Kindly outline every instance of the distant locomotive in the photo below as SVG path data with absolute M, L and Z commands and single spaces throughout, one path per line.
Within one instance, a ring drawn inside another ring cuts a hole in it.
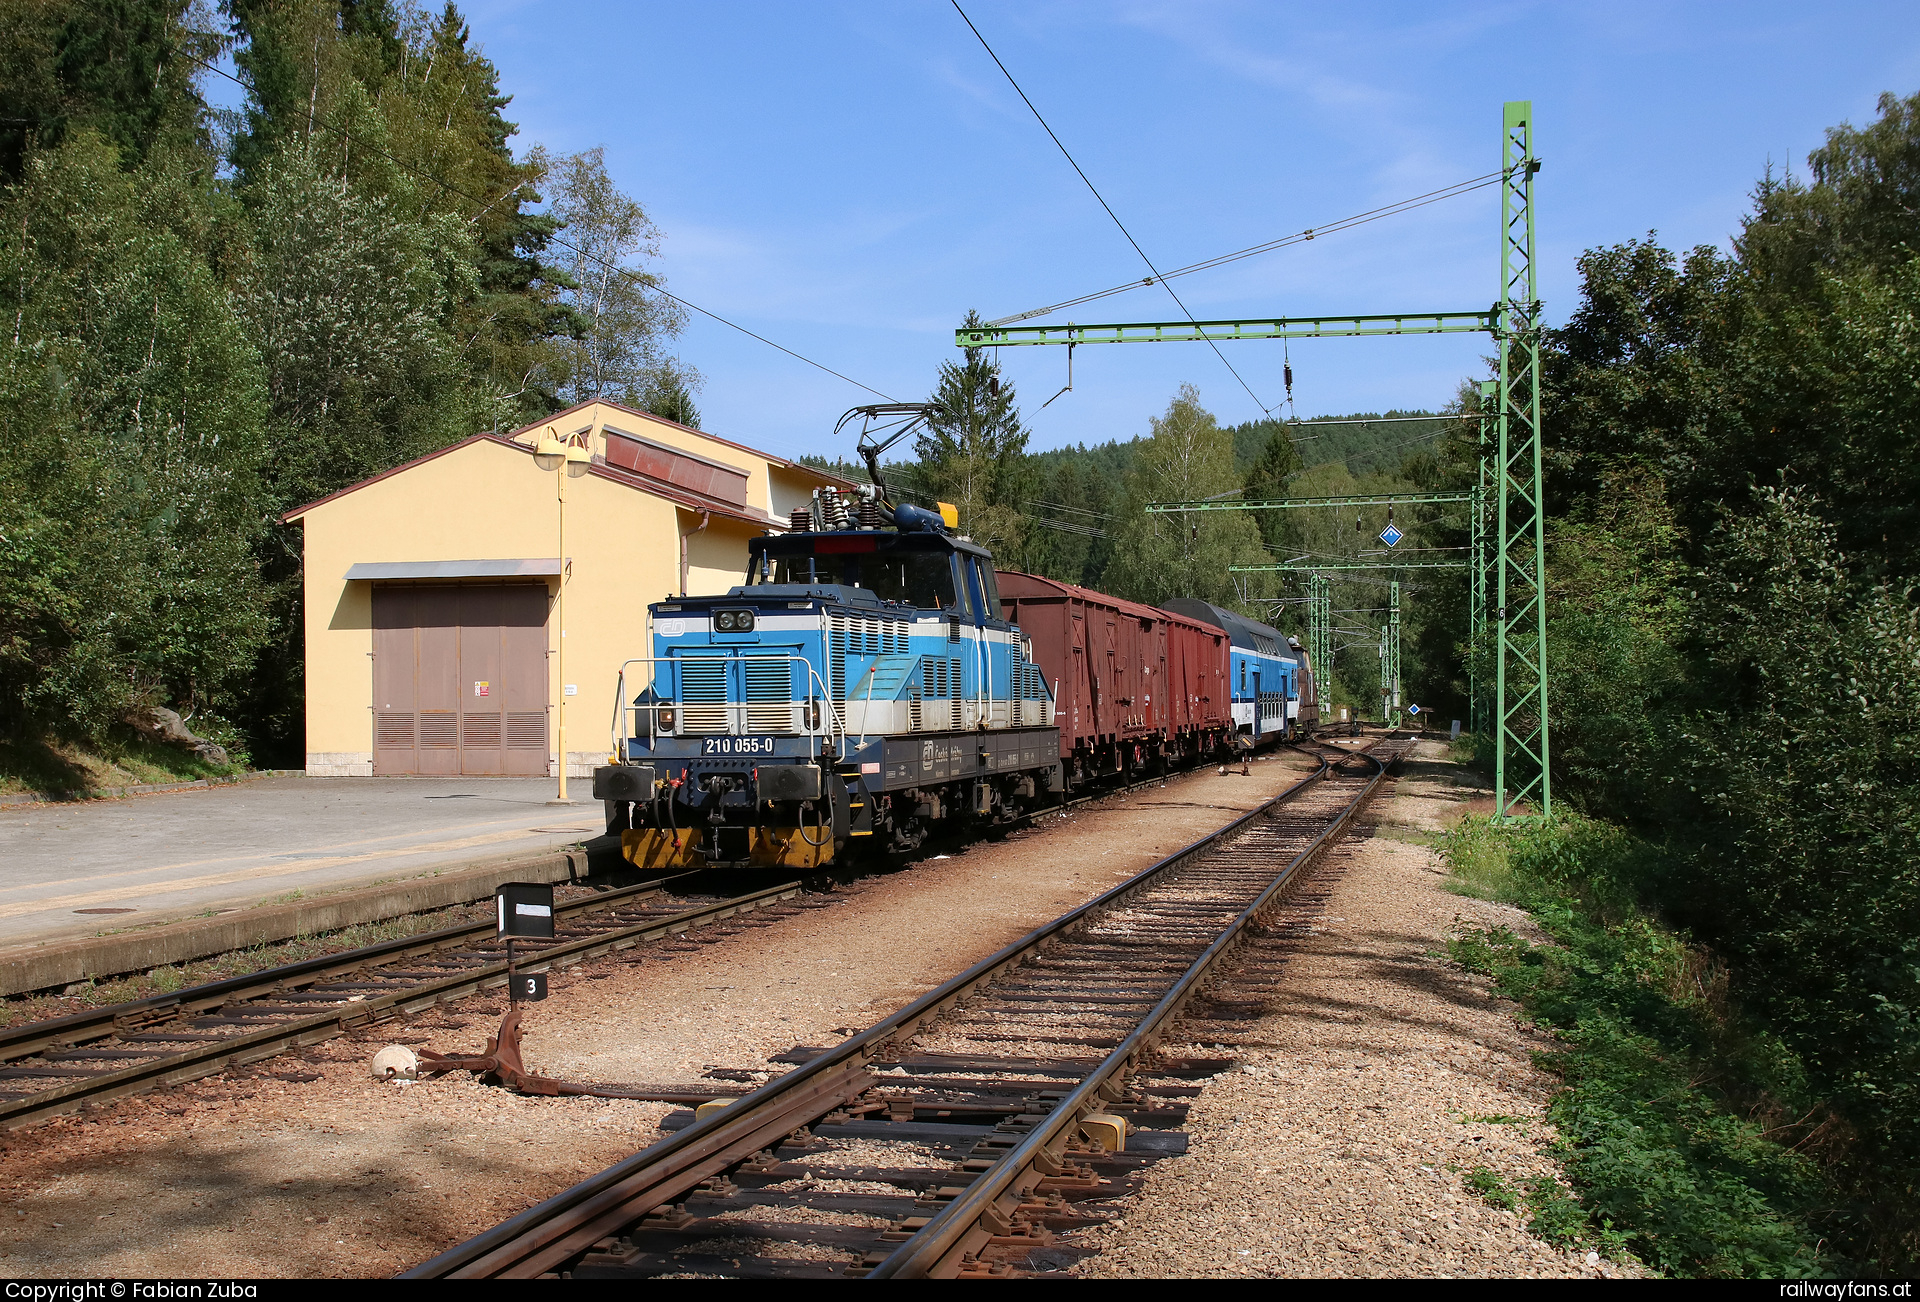
M 861 848 L 910 853 L 940 824 L 1009 822 L 1088 784 L 1275 743 L 1313 726 L 1311 668 L 1304 653 L 1276 630 L 1200 601 L 1178 600 L 1162 610 L 1030 575 L 996 572 L 988 550 L 954 533 L 954 512 L 888 504 L 878 456 L 927 415 L 924 406 L 900 404 L 848 413 L 910 417 L 887 444 L 860 443 L 876 482 L 850 499 L 825 488 L 793 517 L 791 532 L 751 542 L 745 581 L 722 596 L 684 597 L 650 605 L 651 652 L 621 667 L 612 764 L 596 769 L 593 788 L 630 862 L 654 870 L 717 864 L 815 870 Z

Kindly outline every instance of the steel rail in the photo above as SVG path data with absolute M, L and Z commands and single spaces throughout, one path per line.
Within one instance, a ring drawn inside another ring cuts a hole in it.
M 1248 928 L 1279 899 L 1294 879 L 1336 839 L 1374 792 L 1391 764 L 1362 751 L 1353 756 L 1371 761 L 1376 770 L 1362 789 L 1211 943 L 1146 1017 L 1010 1151 L 873 1270 L 867 1278 L 932 1278 L 956 1274 L 962 1258 L 979 1249 L 994 1233 L 980 1222 L 998 1212 L 1004 1224 L 1025 1198 L 1027 1177 L 1060 1171 L 1065 1143 L 1075 1136 L 1080 1119 L 1124 1091 L 1113 1083 L 1130 1071 L 1168 1023 L 1176 1019 L 1221 961 L 1237 948 Z
M 324 1012 L 276 1021 L 255 1031 L 230 1035 L 210 1034 L 205 1042 L 117 1070 L 93 1073 L 66 1085 L 0 1101 L 0 1128 L 13 1128 L 97 1102 L 195 1079 L 330 1039 L 386 1017 L 413 1012 L 506 983 L 508 965 L 503 961 L 479 963 L 440 980 L 421 981 L 384 994 L 365 997 L 344 995 Z M 524 972 L 546 971 L 718 921 L 799 895 L 803 888 L 796 881 L 521 954 L 514 966 Z M 436 932 L 442 942 L 427 947 L 425 937 L 408 938 L 410 946 L 395 943 L 372 947 L 388 958 L 405 957 L 410 947 L 425 953 L 479 933 L 493 934 L 494 922 Z M 269 970 L 213 985 L 233 987 L 233 993 L 269 993 L 299 979 L 275 976 L 284 969 Z M 114 1022 L 90 1039 L 155 1030 L 166 1022 L 127 1026 Z M 288 966 L 304 970 L 324 961 L 336 972 L 347 954 Z M 574 904 L 584 907 L 608 900 L 603 894 Z M 124 1007 L 148 1008 L 155 1001 L 142 999 Z M 350 966 L 365 966 L 365 957 Z
M 681 1199 L 703 1181 L 719 1175 L 861 1095 L 876 1083 L 867 1065 L 893 1052 L 919 1029 L 1054 940 L 1159 881 L 1172 870 L 1203 856 L 1327 775 L 1351 756 L 1318 754 L 1319 769 L 1233 821 L 1169 855 L 1097 897 L 1029 933 L 867 1029 L 707 1117 L 402 1274 L 401 1278 L 532 1278 L 555 1269 L 659 1207 Z M 1376 759 L 1374 779 L 1314 843 L 1321 845 L 1371 792 L 1384 768 Z M 1261 895 L 1262 908 L 1294 870 L 1293 866 Z M 1031 1149 L 1025 1144 L 1013 1151 L 1031 1165 Z M 1063 1117 L 1085 1110 L 1063 1107 L 1055 1110 Z
M 56 1018 L 0 1029 L 0 1065 L 17 1064 L 48 1051 L 69 1050 L 113 1037 L 154 1031 L 256 996 L 315 986 L 369 967 L 428 955 L 494 934 L 495 923 L 486 921 L 445 928 Z M 109 1072 L 94 1072 L 69 1084 L 0 1100 L 0 1131 L 26 1125 L 97 1102 L 196 1079 L 322 1041 L 383 1018 L 378 1014 L 414 1012 L 426 1004 L 394 993 L 360 1000 L 344 995 L 330 1013 L 280 1022 L 249 1035 L 212 1036 L 200 1046 Z M 582 959 L 721 919 L 738 911 L 731 901 L 674 914 L 577 942 L 530 952 L 516 965 L 532 973 L 552 966 L 550 956 L 581 950 Z M 690 872 L 555 905 L 556 920 L 634 903 Z M 504 982 L 505 964 L 469 968 L 451 980 L 433 985 L 431 1003 L 459 997 Z M 1065 798 L 1055 805 L 1027 811 L 1017 822 L 1165 782 L 1163 773 L 1115 788 Z M 750 906 L 799 894 L 798 882 L 737 898 Z
M 224 1005 L 254 989 L 287 989 L 350 973 L 372 963 L 415 957 L 495 933 L 496 923 L 484 921 L 422 933 L 151 996 L 50 1019 L 40 1019 L 0 1029 L 0 1065 L 55 1049 L 61 1049 Z M 669 883 L 705 870 L 697 869 L 555 905 L 555 919 L 593 912 L 660 892 Z M 1056 804 L 1025 810 L 1009 827 L 1093 801 L 1144 789 L 1179 774 L 1175 771 L 1148 777 L 1120 786 L 1068 796 Z
M 254 988 L 281 989 L 351 972 L 372 962 L 420 956 L 455 944 L 494 933 L 496 925 L 492 920 L 441 929 L 202 984 L 176 991 L 105 1006 L 58 1018 L 39 1020 L 0 1030 L 0 1063 L 116 1033 L 137 1022 L 217 1007 Z M 556 905 L 555 918 L 574 916 L 656 893 L 677 875 Z

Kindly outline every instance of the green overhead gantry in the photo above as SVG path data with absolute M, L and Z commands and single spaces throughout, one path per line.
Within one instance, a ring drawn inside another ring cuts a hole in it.
M 958 344 L 968 348 L 1060 344 L 1189 342 L 1247 339 L 1280 339 L 1492 332 L 1496 327 L 1499 307 L 1471 312 L 1293 317 L 1140 323 L 1029 325 L 967 329 L 956 332 Z
M 1330 722 L 1331 708 L 1330 679 L 1333 660 L 1332 631 L 1331 580 L 1324 575 L 1315 573 L 1309 579 L 1308 653 L 1315 680 L 1319 719 L 1323 725 Z
M 1499 399 L 1497 381 L 1482 381 L 1478 386 L 1480 400 L 1477 475 L 1470 512 L 1470 542 L 1468 659 L 1470 726 L 1476 735 L 1486 735 L 1492 728 L 1481 668 L 1494 558 L 1488 531 L 1487 507 L 1493 486 L 1492 454 Z
M 1279 572 L 1309 575 L 1308 626 L 1308 651 L 1314 665 L 1318 699 L 1323 720 L 1331 713 L 1326 671 L 1319 667 L 1332 665 L 1331 581 L 1324 572 L 1371 571 L 1395 573 L 1408 568 L 1473 568 L 1470 561 L 1447 562 L 1385 563 L 1317 565 L 1283 563 L 1229 567 L 1230 572 Z M 1383 721 L 1390 722 L 1400 706 L 1403 687 L 1402 658 L 1401 583 L 1393 579 L 1389 583 L 1388 623 L 1379 630 Z
M 1483 439 L 1481 484 L 1476 486 L 1475 530 L 1483 534 L 1482 512 L 1494 515 L 1491 558 L 1476 552 L 1474 561 L 1488 560 L 1493 580 L 1477 593 L 1476 611 L 1494 622 L 1494 689 L 1490 723 L 1495 745 L 1496 817 L 1514 817 L 1531 801 L 1542 816 L 1551 816 L 1550 743 L 1546 665 L 1544 526 L 1539 380 L 1540 306 L 1537 293 L 1534 179 L 1539 169 L 1530 101 L 1513 101 L 1503 105 L 1499 298 L 1489 310 L 1479 311 L 1264 318 L 1214 321 L 1001 326 L 956 329 L 955 346 L 968 349 L 1005 346 L 1134 343 L 1488 333 L 1498 344 L 1497 374 L 1491 384 L 1492 428 Z M 1163 509 L 1261 509 L 1262 503 L 1158 504 Z M 1341 568 L 1441 568 L 1446 562 L 1417 562 L 1404 566 L 1346 566 Z M 1319 647 L 1309 646 L 1317 664 L 1331 663 Z M 1258 566 L 1237 570 L 1285 570 L 1288 566 Z
M 1230 565 L 1229 572 L 1237 573 L 1275 572 L 1286 573 L 1311 573 L 1353 571 L 1395 572 L 1412 569 L 1467 568 L 1471 562 L 1457 561 L 1312 564 L 1277 563 L 1253 565 Z

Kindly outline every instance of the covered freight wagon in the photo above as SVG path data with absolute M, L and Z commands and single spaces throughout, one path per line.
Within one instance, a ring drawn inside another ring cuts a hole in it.
M 1232 729 L 1228 637 L 1221 628 L 1195 619 L 1038 576 L 1001 571 L 998 578 L 1003 614 L 1031 639 L 1034 662 L 1053 688 L 1062 759 L 1073 783 L 1107 773 L 1130 771 L 1190 759 L 1222 745 Z

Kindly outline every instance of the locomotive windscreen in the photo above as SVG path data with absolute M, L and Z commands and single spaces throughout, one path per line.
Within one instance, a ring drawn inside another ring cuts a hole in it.
M 867 589 L 880 599 L 928 609 L 951 609 L 956 605 L 952 550 L 900 545 L 919 539 L 896 539 L 881 535 L 825 535 L 772 541 L 750 559 L 749 584 L 833 584 Z

